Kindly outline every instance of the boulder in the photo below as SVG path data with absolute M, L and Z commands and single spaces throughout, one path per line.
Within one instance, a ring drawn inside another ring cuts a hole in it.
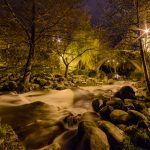
M 125 130 L 127 126 L 124 124 L 121 124 L 117 125 L 118 128 L 124 131 L 125 131 Z
M 117 97 L 123 100 L 127 98 L 128 99 L 136 99 L 135 92 L 131 86 L 125 86 L 123 87 L 118 91 L 114 94 L 114 97 Z
M 78 125 L 79 121 L 81 120 L 81 116 L 80 115 L 76 115 L 76 116 L 71 113 L 66 116 L 65 117 L 63 120 L 65 127 L 67 128 L 70 127 L 68 128 L 72 127 L 76 127 L 74 126 Z
M 127 99 L 124 100 L 123 110 L 127 111 L 128 110 L 135 110 L 135 107 L 133 103 L 132 104 L 133 100 Z
M 129 114 L 130 122 L 135 123 L 136 123 L 141 120 L 148 120 L 146 116 L 143 114 L 135 110 L 129 110 L 128 113 Z
M 1 91 L 13 91 L 17 90 L 18 85 L 17 84 L 15 81 L 9 81 L 9 82 L 4 84 L 1 88 Z
M 99 114 L 98 116 L 98 113 L 94 112 L 93 112 L 86 112 L 81 116 L 81 120 L 84 121 L 91 121 L 96 122 L 100 120 L 101 119 Z
M 58 143 L 52 143 L 54 144 L 50 144 L 49 146 L 46 146 L 38 150 L 62 150 L 60 144 Z
M 123 131 L 113 124 L 111 122 L 107 121 L 100 121 L 99 124 L 99 128 L 100 128 L 106 133 L 109 140 L 110 145 L 111 143 L 111 148 L 114 149 L 121 149 L 121 145 L 123 142 L 125 138 L 125 134 L 124 131 Z
M 80 123 L 78 127 L 78 131 L 77 135 L 79 142 L 77 147 L 76 150 L 89 150 L 87 149 L 92 150 L 109 150 L 110 148 L 108 140 L 106 134 L 100 129 L 92 122 L 88 121 L 84 121 Z
M 122 109 L 123 107 L 123 103 L 121 99 L 119 98 L 114 98 L 111 100 L 106 102 L 107 107 L 108 106 L 111 106 L 115 109 Z
M 108 140 L 106 134 L 100 129 L 96 126 L 94 122 L 88 121 L 81 121 L 79 125 L 75 135 L 67 141 L 65 141 L 67 142 L 62 144 L 62 150 L 109 150 L 110 148 Z
M 129 119 L 129 114 L 126 112 L 122 110 L 116 109 L 117 110 L 113 110 L 110 115 L 110 117 L 113 122 L 121 124 L 122 123 L 128 123 Z
M 109 106 L 106 106 L 104 107 L 99 111 L 100 115 L 103 119 L 105 119 L 109 120 L 110 118 L 110 114 L 113 110 L 113 107 Z
M 103 100 L 96 98 L 98 99 L 93 100 L 92 102 L 92 106 L 95 112 L 97 112 L 101 109 L 99 108 L 102 108 L 103 104 L 104 106 Z

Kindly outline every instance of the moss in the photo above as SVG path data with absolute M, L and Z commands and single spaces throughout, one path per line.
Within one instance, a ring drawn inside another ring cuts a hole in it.
M 7 125 L 2 125 L 0 122 L 0 149 L 3 150 L 25 150 L 25 148 L 18 138 L 17 136 L 11 127 Z
M 127 137 L 125 138 L 122 146 L 122 150 L 146 150 L 142 148 L 137 146 L 134 144 L 129 136 L 125 136 Z
M 133 125 L 128 127 L 127 127 L 125 131 L 129 137 L 125 140 L 128 140 L 129 140 L 130 137 L 130 140 L 131 141 L 125 141 L 124 145 L 124 146 L 128 144 L 125 144 L 126 142 L 130 143 L 128 142 L 132 142 L 136 147 L 140 147 L 142 150 L 142 148 L 144 149 L 148 149 L 150 146 L 150 131 L 149 133 L 147 129 L 140 128 L 136 128 L 138 127 Z
M 132 135 L 136 133 L 137 131 L 137 129 L 135 125 L 130 125 L 132 126 L 127 127 L 125 131 L 128 135 Z
M 130 137 L 128 136 L 127 135 L 123 142 L 122 149 L 123 150 L 134 150 L 135 148 L 134 144 L 132 143 Z
M 147 133 L 149 132 L 145 129 L 141 129 L 137 131 L 134 138 L 133 139 L 134 143 L 139 146 L 145 148 L 149 148 L 150 146 L 150 133 Z

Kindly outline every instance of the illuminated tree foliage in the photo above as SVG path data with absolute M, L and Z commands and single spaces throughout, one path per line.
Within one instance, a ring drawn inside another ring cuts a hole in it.
M 82 61 L 83 64 L 87 64 L 87 63 L 92 62 L 92 59 L 96 53 L 96 52 L 98 49 L 98 41 L 94 35 L 94 31 L 92 31 L 92 27 L 91 27 L 89 19 L 83 11 L 83 16 L 80 15 L 80 20 L 78 20 L 78 25 L 74 28 L 73 28 L 71 32 L 66 32 L 69 34 L 63 34 L 53 42 L 57 43 L 55 44 L 55 48 L 54 50 L 56 53 L 61 59 L 65 67 L 65 72 L 64 76 L 67 77 L 68 73 L 69 67 L 74 67 L 80 62 L 78 61 Z M 89 67 L 91 63 L 88 65 Z

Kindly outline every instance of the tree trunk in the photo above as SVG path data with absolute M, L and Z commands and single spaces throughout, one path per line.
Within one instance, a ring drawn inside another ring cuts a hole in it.
M 147 85 L 148 91 L 150 94 L 150 83 L 148 70 L 147 67 L 148 69 L 145 56 L 142 43 L 141 38 L 140 40 L 140 52 L 143 66 L 145 77 L 145 78 Z
M 65 73 L 64 77 L 67 78 L 68 77 L 68 73 L 69 65 L 68 64 L 64 66 L 67 67 L 65 69 Z
M 147 85 L 148 91 L 150 94 L 150 84 L 149 75 L 147 67 L 145 53 L 143 49 L 143 46 L 141 38 L 140 39 L 139 37 L 139 41 L 140 47 L 140 53 L 142 61 L 144 72 L 145 78 Z M 137 17 L 137 21 L 138 27 L 140 29 L 140 20 L 139 15 L 140 17 L 139 10 L 139 0 L 136 0 L 136 4 L 137 14 L 136 13 Z M 138 36 L 140 37 L 141 35 L 140 30 L 138 32 Z
M 26 85 L 29 83 L 30 79 L 31 73 L 33 62 L 34 57 L 35 45 L 35 0 L 33 0 L 32 9 L 32 18 L 31 33 L 31 37 L 29 47 L 29 54 L 27 59 L 27 63 L 26 63 L 24 75 L 22 81 L 23 84 Z

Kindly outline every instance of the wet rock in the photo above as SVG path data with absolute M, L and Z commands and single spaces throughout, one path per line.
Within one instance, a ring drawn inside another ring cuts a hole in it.
M 81 122 L 78 127 L 78 131 L 77 135 L 79 142 L 77 147 L 76 150 L 108 150 L 110 149 L 108 140 L 106 134 L 100 129 L 92 122 L 86 121 L 82 122 Z
M 125 131 L 125 130 L 127 126 L 124 124 L 121 124 L 117 125 L 118 128 L 124 131 Z
M 111 106 L 115 109 L 122 109 L 123 107 L 123 103 L 121 99 L 119 98 L 115 98 L 107 102 L 106 103 L 107 106 Z
M 100 121 L 99 124 L 99 128 L 100 128 L 106 133 L 109 140 L 110 145 L 111 143 L 111 148 L 113 149 L 117 149 L 117 150 L 121 148 L 121 144 L 122 144 L 125 138 L 125 135 L 124 131 L 123 131 L 113 124 L 111 122 L 107 121 Z
M 108 140 L 106 135 L 102 130 L 98 128 L 94 122 L 90 121 L 81 121 L 78 127 L 78 130 L 70 131 L 66 132 L 57 142 L 59 141 L 61 144 L 62 150 L 109 150 L 110 148 Z
M 133 100 L 129 99 L 125 99 L 124 101 L 123 110 L 127 111 L 128 110 L 135 110 L 135 107 L 133 103 L 132 104 Z
M 127 123 L 129 120 L 129 114 L 126 112 L 122 110 L 116 109 L 117 110 L 113 110 L 110 115 L 111 120 L 116 123 L 120 123 L 118 124 L 123 123 Z
M 135 92 L 131 86 L 125 86 L 123 87 L 118 91 L 114 94 L 114 97 L 117 97 L 123 100 L 127 98 L 128 99 L 136 99 Z
M 69 115 L 65 116 L 65 119 L 64 117 L 63 122 L 66 128 L 75 127 L 76 127 L 81 120 L 81 115 L 80 114 L 76 115 L 75 115 L 71 113 Z
M 99 112 L 102 118 L 105 119 L 109 120 L 110 118 L 110 114 L 113 110 L 113 107 L 109 106 L 106 106 L 102 108 Z
M 141 120 L 148 120 L 146 116 L 143 114 L 135 110 L 129 110 L 128 113 L 129 114 L 130 122 L 135 123 L 136 123 Z
M 98 113 L 92 112 L 86 112 L 82 115 L 81 120 L 84 121 L 91 121 L 96 122 L 100 120 L 100 115 L 99 117 Z
M 97 112 L 101 109 L 99 108 L 102 108 L 104 104 L 103 101 L 103 100 L 96 98 L 98 99 L 93 100 L 92 102 L 92 106 L 95 112 Z
M 38 150 L 61 150 L 61 147 L 59 143 L 52 143 L 54 144 L 50 144 L 49 146 L 46 146 Z

